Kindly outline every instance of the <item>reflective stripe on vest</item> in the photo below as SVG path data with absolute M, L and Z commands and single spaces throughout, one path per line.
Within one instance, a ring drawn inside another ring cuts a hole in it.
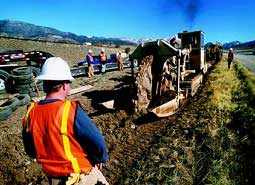
M 66 155 L 68 159 L 72 164 L 73 169 L 75 173 L 80 173 L 80 170 L 77 159 L 75 158 L 71 152 L 70 146 L 70 142 L 68 137 L 67 134 L 67 129 L 68 117 L 71 104 L 71 103 L 68 99 L 65 103 L 63 112 L 62 116 L 61 127 L 61 133 L 63 141 L 64 149 Z
M 26 113 L 25 117 L 25 121 L 26 125 L 25 124 L 26 132 L 29 132 L 29 117 L 28 119 L 29 115 L 30 111 L 31 111 L 35 104 L 36 103 L 32 102 L 29 107 Z

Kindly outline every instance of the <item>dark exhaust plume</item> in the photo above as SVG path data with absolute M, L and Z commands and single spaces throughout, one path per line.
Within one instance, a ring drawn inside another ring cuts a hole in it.
M 200 0 L 185 0 L 187 1 L 181 0 L 175 0 L 176 3 L 180 8 L 183 12 L 184 15 L 186 19 L 189 24 L 193 25 L 194 22 L 199 12 L 201 5 L 201 4 Z
M 196 18 L 201 10 L 202 5 L 201 4 L 201 0 L 163 0 L 161 6 L 161 12 L 165 14 L 169 14 L 170 12 L 177 11 L 181 11 L 184 17 L 186 22 L 191 26 L 193 25 Z

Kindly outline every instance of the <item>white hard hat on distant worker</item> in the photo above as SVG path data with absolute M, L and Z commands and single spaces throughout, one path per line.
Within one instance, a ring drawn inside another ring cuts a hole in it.
M 92 50 L 89 49 L 88 53 L 92 53 Z
M 105 52 L 105 49 L 101 49 L 101 52 Z
M 40 74 L 36 79 L 39 80 L 48 80 L 59 81 L 72 80 L 74 79 L 71 74 L 70 68 L 68 65 L 62 58 L 58 57 L 49 57 L 45 62 L 42 67 Z
M 230 48 L 230 51 L 233 51 L 233 48 Z

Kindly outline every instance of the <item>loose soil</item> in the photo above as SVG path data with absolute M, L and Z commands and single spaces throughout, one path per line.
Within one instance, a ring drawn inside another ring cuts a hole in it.
M 80 77 L 74 85 L 74 86 L 90 84 L 94 87 L 82 93 L 75 94 L 69 97 L 70 98 L 78 100 L 88 113 L 88 114 L 103 134 L 107 143 L 109 155 L 109 160 L 105 165 L 103 171 L 110 184 L 120 184 L 122 177 L 125 176 L 135 163 L 145 156 L 150 151 L 151 147 L 156 145 L 159 137 L 165 135 L 168 127 L 175 126 L 180 120 L 180 113 L 167 118 L 159 119 L 152 114 L 148 113 L 137 113 L 133 114 L 131 108 L 127 106 L 131 103 L 132 90 L 130 90 L 131 72 L 127 68 L 125 72 L 113 71 L 103 75 L 99 74 L 92 78 Z M 47 180 L 39 165 L 25 154 L 22 141 L 21 130 L 21 121 L 27 107 L 25 106 L 19 108 L 12 114 L 8 120 L 1 121 L 0 128 L 0 184 L 47 184 Z M 194 108 L 197 114 L 197 109 L 207 100 L 204 94 L 202 101 L 198 101 L 200 97 L 198 92 L 197 98 L 192 98 L 197 101 L 192 108 L 192 99 L 189 103 L 190 108 L 186 107 L 181 119 L 186 121 L 185 131 L 181 131 L 183 128 L 177 129 L 182 133 L 189 135 L 188 124 L 193 121 L 190 118 L 191 113 L 194 117 Z M 117 110 L 106 110 L 100 103 L 113 99 L 114 96 L 118 103 Z
M 126 168 L 131 167 L 134 162 L 147 152 L 156 137 L 164 132 L 164 127 L 174 118 L 167 118 L 167 124 L 165 119 L 159 120 L 152 115 L 143 113 L 137 114 L 132 114 L 132 110 L 125 106 L 129 104 L 131 93 L 129 85 L 132 79 L 130 70 L 127 68 L 125 72 L 114 71 L 108 72 L 104 75 L 98 74 L 93 78 L 81 77 L 77 80 L 80 83 L 74 82 L 74 86 L 90 84 L 94 87 L 84 92 L 70 96 L 70 98 L 78 100 L 88 113 L 88 114 L 103 134 L 107 143 L 109 154 L 109 160 L 104 167 L 103 172 L 111 184 L 117 183 L 124 173 Z M 0 184 L 47 184 L 47 179 L 36 161 L 31 159 L 25 154 L 22 141 L 21 130 L 21 121 L 26 110 L 26 106 L 21 106 L 6 120 L 1 122 L 0 127 Z M 119 101 L 117 110 L 108 110 L 99 104 L 115 97 Z

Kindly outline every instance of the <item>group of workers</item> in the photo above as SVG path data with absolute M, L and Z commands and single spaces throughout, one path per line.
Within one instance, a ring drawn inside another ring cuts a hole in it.
M 92 54 L 92 50 L 89 50 L 87 55 L 86 56 L 86 60 L 88 64 L 88 76 L 89 78 L 94 76 L 94 67 L 93 65 L 94 59 Z M 107 56 L 104 49 L 103 48 L 99 54 L 100 70 L 100 71 L 103 75 L 106 71 Z M 116 59 L 118 63 L 118 67 L 120 71 L 124 71 L 123 57 L 122 56 L 120 51 L 119 51 L 116 57 Z

